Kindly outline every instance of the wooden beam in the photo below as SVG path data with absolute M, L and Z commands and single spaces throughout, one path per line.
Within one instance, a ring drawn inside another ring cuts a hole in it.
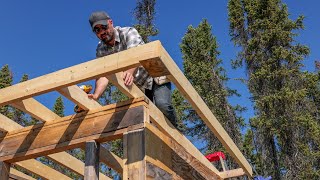
M 86 142 L 85 159 L 85 173 L 84 180 L 98 180 L 99 178 L 99 158 L 100 144 L 93 140 Z
M 73 102 L 77 104 L 82 108 L 86 110 L 90 110 L 103 107 L 99 104 L 99 103 L 88 98 L 87 94 L 77 86 L 74 86 L 66 88 L 57 91 Z M 121 174 L 123 171 L 123 160 L 119 157 L 101 146 L 100 149 L 100 161 L 107 165 L 109 167 Z M 123 81 L 121 77 L 122 72 L 112 75 L 108 76 L 108 78 L 111 82 L 115 81 L 123 83 Z M 132 98 L 131 94 L 129 97 Z
M 23 128 L 23 126 L 22 126 L 10 119 L 0 114 L 0 122 L 1 120 L 0 126 L 2 125 L 3 130 L 11 132 L 10 131 L 18 130 Z M 30 160 L 19 164 L 22 168 L 31 170 L 29 171 L 38 175 L 44 177 L 46 173 L 45 171 L 33 171 L 32 168 L 27 168 L 30 167 L 30 163 L 34 165 L 35 164 L 40 164 L 35 160 Z M 10 172 L 16 175 L 18 175 L 20 174 L 16 172 L 18 171 L 11 168 Z M 55 174 L 59 174 L 59 172 L 55 172 Z M 22 177 L 21 174 L 20 176 Z M 28 179 L 27 177 L 26 179 Z
M 75 85 L 73 85 L 71 86 L 57 90 L 57 91 L 70 100 L 76 103 L 80 107 L 85 110 L 95 109 L 101 107 L 101 105 L 96 101 L 92 99 L 89 99 L 87 94 L 77 86 Z
M 124 103 L 118 103 L 121 104 L 127 104 L 118 108 L 116 104 L 103 107 L 96 110 L 69 116 L 54 121 L 27 127 L 21 130 L 8 133 L 5 137 L 0 138 L 0 149 L 3 149 L 0 153 L 0 160 L 3 161 L 13 162 L 49 154 L 63 151 L 68 149 L 72 149 L 77 147 L 81 147 L 86 141 L 91 140 L 105 141 L 121 137 L 124 130 L 120 130 L 131 126 L 141 124 L 143 124 L 145 119 L 145 103 L 142 98 L 139 102 L 130 103 L 134 101 L 128 101 Z
M 59 164 L 71 170 L 76 173 L 82 177 L 84 177 L 85 165 L 84 163 L 71 155 L 65 152 L 58 152 L 60 153 L 51 154 L 46 156 L 46 157 Z M 99 173 L 99 179 L 102 180 L 110 180 L 110 178 L 105 175 L 101 173 Z
M 225 179 L 230 178 L 242 176 L 246 175 L 244 170 L 241 168 L 237 168 L 239 169 L 228 170 L 220 173 L 220 176 Z
M 131 131 L 124 134 L 123 139 L 124 159 L 125 159 L 124 166 L 123 179 L 130 180 L 145 180 L 146 178 L 146 170 L 145 149 L 145 133 L 144 129 L 138 129 L 140 130 Z
M 30 113 L 31 115 L 39 120 L 44 121 L 52 121 L 52 120 L 60 118 L 60 117 L 40 103 L 34 99 L 32 98 L 28 98 L 30 99 L 23 100 L 22 102 L 18 102 L 14 103 L 16 108 L 18 108 L 23 111 L 27 113 Z M 59 153 L 53 154 L 46 156 L 55 162 L 69 169 L 82 176 L 84 176 L 84 163 L 65 152 L 61 152 Z M 24 127 L 17 123 L 12 120 L 11 120 L 0 114 L 0 120 L 1 124 L 4 129 L 4 130 L 9 132 L 15 130 L 21 129 Z M 107 179 L 108 177 L 100 173 L 100 179 Z
M 51 121 L 60 117 L 37 101 L 34 99 L 30 98 L 23 101 L 23 106 L 15 106 L 24 112 L 29 113 L 32 111 L 31 115 L 36 118 L 42 121 Z M 76 103 L 82 106 L 85 110 L 92 109 L 90 110 L 103 107 L 99 103 L 88 98 L 86 93 L 83 92 L 79 87 L 75 86 L 70 86 L 70 87 L 59 90 L 58 91 L 67 98 Z M 82 176 L 84 176 L 84 163 L 81 161 L 64 152 L 53 154 L 46 156 L 55 162 L 60 164 L 60 165 L 64 166 Z M 120 158 L 110 152 L 103 147 L 102 146 L 100 151 L 105 156 L 102 156 L 101 161 L 118 172 L 122 174 L 122 161 L 120 164 Z M 12 120 L 8 119 L 6 120 L 12 124 L 11 126 L 15 127 L 24 128 Z M 100 179 L 105 179 L 108 177 L 100 173 Z M 8 131 L 15 130 L 16 128 L 8 129 Z M 6 129 L 11 127 L 6 125 Z M 13 126 L 17 124 L 19 126 Z M 20 104 L 19 102 L 15 104 Z
M 120 174 L 124 173 L 123 172 L 123 159 L 122 159 L 113 153 L 101 146 L 100 149 L 100 161 L 107 165 L 107 166 L 111 168 Z
M 31 172 L 36 175 L 44 179 L 53 179 L 66 180 L 70 180 L 72 179 L 68 177 L 53 169 L 45 165 L 40 162 L 33 159 L 29 159 L 31 160 L 27 160 L 14 163 L 16 165 Z
M 150 101 L 148 101 L 149 103 L 150 113 L 149 111 L 150 116 L 154 121 L 160 129 L 172 138 L 182 146 L 191 154 L 202 163 L 206 165 L 211 171 L 217 174 L 220 172 L 204 157 L 204 156 L 191 142 L 172 125 L 170 121 L 166 119 L 166 118 L 160 110 Z M 129 97 L 131 96 L 134 98 L 138 97 L 145 96 L 143 92 L 135 85 L 133 84 L 129 89 L 128 87 L 124 85 L 123 81 L 120 76 L 116 76 L 115 79 L 109 79 L 113 85 L 114 85 L 120 89 L 123 93 Z
M 20 125 L 14 121 L 1 114 L 0 115 L 0 130 L 4 132 L 9 132 L 14 130 L 21 129 L 24 127 Z
M 10 170 L 10 165 L 11 167 L 10 163 L 5 162 L 1 161 L 0 162 L 0 179 L 3 180 L 9 180 Z
M 219 122 L 194 88 L 178 67 L 170 56 L 165 49 L 161 46 L 160 52 L 161 56 L 160 58 L 166 69 L 170 74 L 169 78 L 176 86 L 179 90 L 182 95 L 183 95 L 196 111 L 197 113 L 205 123 L 211 130 L 237 162 L 246 172 L 252 178 L 252 168 L 246 159 L 222 126 Z
M 15 102 L 11 104 L 13 106 L 17 108 L 26 113 L 30 114 L 30 115 L 38 120 L 45 122 L 48 121 L 50 121 L 61 118 L 49 109 L 34 99 L 33 98 L 29 98 L 24 100 Z
M 0 100 L 0 107 L 11 103 L 17 101 L 45 93 L 82 82 L 102 76 L 106 76 L 128 69 L 135 67 L 140 65 L 139 61 L 144 60 L 151 59 L 155 59 L 159 58 L 159 46 L 161 45 L 159 41 L 149 43 L 133 48 L 110 55 L 106 56 L 58 71 L 36 78 L 11 86 L 0 90 L 2 97 Z
M 122 77 L 122 72 L 114 74 L 106 77 L 108 78 L 107 79 L 114 85 L 123 93 L 129 98 L 134 98 L 143 97 L 145 96 L 143 92 L 135 85 L 133 83 L 133 85 L 129 87 L 125 85 Z
M 33 178 L 32 177 L 25 174 L 13 168 L 10 168 L 10 174 L 12 174 L 23 178 L 29 180 L 37 180 Z
M 158 180 L 166 180 L 173 179 L 173 178 L 172 174 L 170 174 L 162 169 L 156 166 L 151 163 L 147 162 L 146 165 L 146 173 L 147 179 Z
M 159 129 L 170 137 L 174 139 L 176 142 L 187 150 L 187 152 L 191 154 L 198 160 L 213 172 L 213 173 L 218 174 L 219 172 L 205 157 L 185 136 L 178 131 L 164 115 L 153 103 L 149 102 L 149 108 L 150 112 L 149 113 L 151 117 L 152 122 L 156 124 L 156 125 Z
M 155 164 L 159 167 L 168 172 L 172 174 L 176 174 L 183 179 L 220 179 L 219 175 L 211 170 L 206 165 L 202 163 L 194 157 L 192 153 L 190 153 L 183 147 L 177 142 L 163 133 L 152 125 L 150 124 L 146 124 L 146 147 L 147 161 L 152 163 L 156 162 Z

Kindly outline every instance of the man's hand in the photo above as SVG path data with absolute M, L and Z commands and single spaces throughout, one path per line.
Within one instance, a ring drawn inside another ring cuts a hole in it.
M 123 71 L 123 76 L 124 84 L 127 86 L 131 86 L 133 83 L 133 76 L 131 71 L 133 70 L 129 70 L 124 72 Z
M 99 97 L 98 95 L 94 94 L 88 94 L 88 98 L 93 99 L 97 101 L 98 101 Z

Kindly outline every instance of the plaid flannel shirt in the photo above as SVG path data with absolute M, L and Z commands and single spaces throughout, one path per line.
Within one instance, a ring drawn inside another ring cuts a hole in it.
M 115 35 L 115 45 L 113 46 L 108 45 L 101 41 L 99 43 L 96 50 L 96 58 L 101 57 L 109 55 L 115 53 L 141 45 L 145 44 L 144 43 L 141 37 L 136 29 L 132 27 L 122 27 L 116 26 L 114 31 Z M 133 75 L 134 77 L 134 82 L 141 90 L 147 89 L 151 90 L 152 88 L 153 83 L 153 79 L 142 66 L 139 66 L 135 71 Z

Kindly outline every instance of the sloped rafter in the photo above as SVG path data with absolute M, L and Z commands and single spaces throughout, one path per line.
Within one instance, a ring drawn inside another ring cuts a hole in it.
M 252 168 L 246 159 L 222 126 L 216 118 L 211 111 L 191 84 L 181 71 L 167 52 L 162 46 L 160 52 L 161 53 L 160 58 L 165 68 L 163 74 L 167 74 L 169 71 L 170 75 L 169 78 L 176 86 L 179 90 L 182 95 L 183 95 L 196 111 L 197 113 L 218 139 L 237 162 L 250 177 L 252 177 Z M 158 75 L 162 75 L 159 72 Z

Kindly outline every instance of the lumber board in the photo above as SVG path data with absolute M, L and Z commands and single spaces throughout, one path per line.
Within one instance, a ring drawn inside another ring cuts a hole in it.
M 67 98 L 75 103 L 80 107 L 85 110 L 95 109 L 96 108 L 101 107 L 101 105 L 96 101 L 92 99 L 89 99 L 87 94 L 77 86 L 75 85 L 73 85 L 71 86 L 57 90 L 58 92 Z
M 65 153 L 61 153 L 58 155 L 49 155 L 52 156 L 52 159 L 61 164 L 65 166 L 70 169 L 74 170 L 79 169 L 78 166 L 79 168 L 78 164 L 81 163 L 83 167 L 84 166 L 82 162 L 78 160 L 77 166 L 75 166 L 75 164 L 76 160 L 73 160 L 74 162 L 70 164 L 66 164 L 66 162 L 68 162 L 74 158 L 74 157 Z M 17 130 L 23 129 L 23 126 L 22 126 L 10 119 L 0 114 L 1 119 L 1 124 L 4 130 L 8 132 L 12 131 Z M 26 168 L 23 165 L 27 164 L 27 162 L 22 164 L 21 163 L 22 168 Z M 81 172 L 82 176 L 84 171 Z M 79 170 L 78 170 L 75 172 L 79 172 Z M 30 169 L 32 170 L 32 168 L 28 168 Z M 38 172 L 38 174 L 40 173 L 42 172 Z M 14 169 L 13 171 L 15 172 Z M 30 171 L 32 172 L 34 171 Z M 43 173 L 45 173 L 44 171 Z M 40 175 L 42 175 L 41 173 Z
M 76 173 L 82 177 L 84 177 L 85 165 L 84 163 L 66 152 L 58 152 L 60 153 L 51 154 L 46 156 L 46 157 L 55 162 L 67 168 Z M 100 180 L 104 180 L 111 179 L 105 175 L 101 173 L 99 173 L 99 178 Z
M 237 168 L 239 169 L 228 170 L 220 173 L 221 177 L 223 177 L 225 179 L 236 177 L 242 176 L 246 175 L 244 170 L 241 168 Z
M 217 174 L 220 172 L 204 157 L 204 156 L 187 138 L 176 129 L 174 127 L 169 120 L 166 119 L 166 118 L 160 110 L 150 101 L 148 101 L 149 107 L 148 105 L 150 117 L 155 121 L 152 122 L 156 123 L 159 128 L 161 128 L 162 132 L 164 132 L 176 141 L 182 146 L 197 159 L 202 163 L 206 165 L 211 171 Z M 129 96 L 133 96 L 133 98 L 142 97 L 140 96 L 145 96 L 143 92 L 135 85 L 134 84 L 129 88 L 123 84 L 120 77 L 117 77 L 117 80 L 113 80 L 109 79 L 113 85 L 114 85 L 120 89 L 123 93 L 129 97 Z M 152 162 L 153 164 L 158 163 L 156 162 Z M 167 171 L 171 171 L 169 170 L 167 169 Z
M 72 179 L 55 170 L 45 165 L 40 162 L 33 159 L 29 159 L 31 160 L 27 160 L 14 163 L 16 165 L 31 172 L 36 175 L 44 179 L 53 179 L 66 180 L 70 180 Z
M 124 173 L 123 172 L 123 159 L 119 157 L 110 151 L 106 149 L 101 146 L 100 149 L 100 161 L 107 165 L 107 166 L 111 168 L 120 174 Z
M 159 58 L 159 46 L 161 45 L 159 41 L 156 41 L 149 43 L 117 53 L 99 58 L 67 68 L 42 76 L 8 87 L 0 90 L 2 97 L 0 100 L 0 107 L 11 103 L 17 101 L 28 98 L 34 96 L 46 93 L 54 90 L 59 89 L 102 76 L 106 76 L 128 69 L 139 66 L 141 60 L 155 59 Z
M 127 127 L 140 124 L 144 122 L 145 102 L 142 101 L 131 104 L 129 100 L 129 104 L 125 106 L 117 107 L 117 105 L 113 105 L 100 108 L 96 110 L 69 116 L 53 121 L 24 128 L 21 130 L 10 132 L 4 137 L 0 138 L 0 149 L 2 148 L 0 155 L 0 160 L 8 161 L 12 162 L 58 152 L 83 146 L 85 141 L 94 140 L 104 141 L 121 137 L 123 132 L 121 129 L 127 128 Z
M 0 161 L 0 179 L 3 180 L 8 180 L 10 175 L 10 168 L 11 164 L 6 162 Z
M 91 141 L 87 141 L 85 147 L 85 174 L 84 179 L 87 180 L 98 180 L 99 178 L 99 158 L 100 144 L 93 140 L 89 140 Z
M 170 180 L 172 179 L 172 175 L 160 168 L 155 165 L 154 165 L 151 163 L 147 162 L 146 165 L 146 177 L 147 175 L 146 179 L 151 180 Z
M 28 98 L 20 102 L 16 102 L 14 103 L 15 107 L 27 113 L 30 113 L 32 117 L 36 118 L 44 122 L 51 121 L 60 118 L 59 116 L 46 107 L 36 100 L 32 98 Z M 84 176 L 84 163 L 81 161 L 75 158 L 71 155 L 65 152 L 61 152 L 59 153 L 53 154 L 46 156 L 49 158 L 53 161 L 69 169 L 82 176 Z M 6 122 L 8 122 L 11 124 L 3 124 L 4 128 L 5 126 L 6 131 L 11 131 L 24 128 L 22 126 L 11 120 L 7 118 Z M 107 179 L 108 177 L 100 173 L 99 175 L 101 180 L 102 179 Z M 96 107 L 101 107 L 100 105 Z M 81 92 L 83 92 L 82 89 Z
M 13 168 L 10 168 L 10 174 L 12 174 L 23 178 L 29 180 L 37 180 L 35 179 L 34 178 L 23 173 Z
M 21 129 L 24 127 L 20 125 L 14 121 L 1 114 L 0 115 L 0 131 L 7 132 L 13 131 L 14 130 Z
M 166 68 L 166 70 L 170 72 L 169 79 L 173 82 L 180 92 L 188 101 L 196 111 L 197 113 L 205 123 L 219 140 L 236 161 L 246 172 L 252 178 L 252 168 L 244 156 L 236 145 L 216 118 L 212 113 L 208 107 L 194 88 L 184 75 L 164 48 L 161 46 L 160 54 L 161 54 L 160 58 Z
M 24 112 L 32 114 L 30 115 L 44 122 L 49 121 L 60 118 L 60 117 L 50 110 L 44 106 L 39 102 L 32 98 L 27 99 L 20 102 L 13 103 L 20 106 L 15 106 Z M 87 110 L 102 107 L 99 103 L 88 98 L 86 93 L 83 92 L 79 87 L 75 86 L 71 86 L 58 91 L 67 98 L 74 102 L 78 104 L 78 103 L 83 105 L 81 107 Z M 59 164 L 66 167 L 71 170 L 84 177 L 84 163 L 81 161 L 76 159 L 67 153 L 61 151 L 60 153 L 48 155 L 47 157 Z M 8 131 L 19 129 L 23 127 L 11 120 L 7 118 L 6 121 L 13 125 L 10 126 L 5 124 L 3 125 L 6 129 Z M 108 166 L 116 168 L 116 170 L 120 170 L 119 163 L 112 164 L 118 160 L 112 159 L 108 160 L 104 157 L 100 159 Z M 104 179 L 108 178 L 108 177 L 100 173 L 100 179 Z M 102 146 L 101 152 L 105 152 L 105 155 L 110 155 L 104 151 L 108 151 Z M 24 105 L 18 105 L 22 103 Z M 16 128 L 10 128 L 11 126 Z M 108 156 L 110 158 L 112 157 Z
M 56 119 L 59 119 L 60 117 L 45 106 L 36 100 L 32 98 L 28 98 L 21 101 L 18 101 L 11 104 L 13 106 L 19 109 L 24 112 L 29 114 L 36 119 L 44 122 L 49 121 Z
M 149 102 L 149 113 L 151 117 L 151 121 L 156 124 L 156 128 L 157 127 L 164 133 L 176 141 L 176 142 L 187 150 L 187 152 L 191 154 L 203 164 L 213 172 L 213 173 L 218 174 L 219 172 L 205 157 L 185 136 L 178 131 L 164 115 L 153 103 Z
M 159 130 L 150 124 L 146 124 L 146 146 L 147 162 L 151 159 L 154 161 L 160 161 L 164 165 L 158 166 L 164 170 L 168 168 L 172 170 L 166 172 L 176 174 L 183 179 L 221 179 L 218 174 L 213 172 L 207 167 L 194 157 L 192 153 L 187 152 L 187 150 L 176 142 L 176 141 L 170 138 Z
M 145 133 L 144 129 L 140 129 L 132 131 L 131 131 L 124 133 L 123 140 L 124 157 L 125 161 L 124 164 L 124 168 L 123 179 L 134 180 L 145 180 L 146 178 L 146 170 L 145 149 Z

